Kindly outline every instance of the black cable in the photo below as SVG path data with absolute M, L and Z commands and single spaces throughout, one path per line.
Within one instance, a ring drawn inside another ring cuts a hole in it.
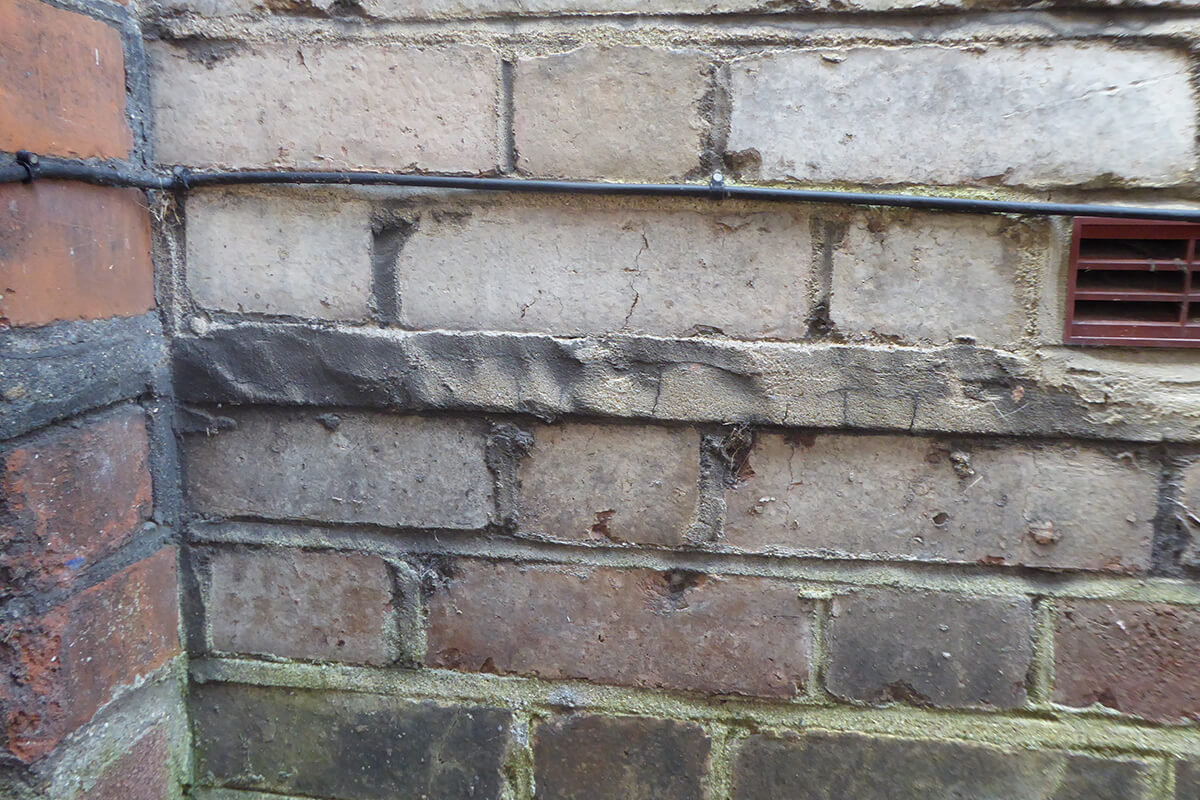
M 583 194 L 617 196 L 655 196 L 898 207 L 958 213 L 1104 217 L 1176 221 L 1200 223 L 1200 209 L 1184 209 L 979 199 L 952 197 L 727 185 L 717 174 L 709 184 L 641 184 L 580 181 L 435 175 L 355 171 L 235 171 L 193 172 L 177 166 L 170 175 L 146 170 L 35 158 L 34 163 L 18 163 L 0 167 L 0 183 L 25 182 L 32 179 L 76 180 L 100 185 L 165 190 L 184 190 L 209 186 L 283 184 L 336 185 L 378 185 L 480 191 Z

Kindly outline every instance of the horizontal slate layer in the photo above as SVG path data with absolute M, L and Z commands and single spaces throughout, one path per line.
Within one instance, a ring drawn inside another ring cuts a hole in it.
M 526 413 L 549 419 L 569 414 L 652 419 L 858 429 L 1087 437 L 1141 441 L 1200 441 L 1200 431 L 1185 414 L 1160 414 L 1154 406 L 1093 402 L 1042 382 L 1033 361 L 1015 354 L 966 344 L 929 349 L 825 344 L 744 343 L 706 338 L 668 339 L 617 336 L 564 339 L 538 335 L 398 331 L 366 328 L 334 329 L 292 324 L 248 323 L 213 327 L 206 336 L 173 341 L 176 391 L 183 402 L 361 407 L 394 410 L 451 410 Z

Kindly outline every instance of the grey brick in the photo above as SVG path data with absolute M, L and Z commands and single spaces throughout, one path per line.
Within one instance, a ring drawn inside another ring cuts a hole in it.
M 511 720 L 510 712 L 495 708 L 440 706 L 427 702 L 406 702 L 383 696 L 333 691 L 315 691 L 208 683 L 194 688 L 190 704 L 196 747 L 196 771 L 200 784 L 345 800 L 393 800 L 399 787 L 406 797 L 499 799 L 503 789 L 501 770 L 508 743 Z
M 960 797 L 975 800 L 1151 800 L 1156 766 L 1136 759 L 1105 759 L 1053 751 L 1006 749 L 979 745 L 814 732 L 790 741 L 765 735 L 750 736 L 737 753 L 734 766 L 734 800 L 849 800 L 953 800 Z
M 939 707 L 975 707 L 1010 708 L 1022 706 L 1026 698 L 1025 684 L 1032 657 L 1032 618 L 1030 601 L 1026 597 L 980 598 L 940 592 L 868 589 L 834 598 L 831 612 L 827 685 L 830 692 L 840 698 L 873 703 L 899 701 Z
M 488 524 L 493 516 L 492 480 L 484 459 L 485 433 L 482 422 L 440 418 L 404 417 L 370 413 L 341 413 L 334 415 L 254 409 L 229 413 L 238 427 L 211 437 L 195 436 L 186 441 L 187 487 L 192 506 L 202 513 L 219 516 L 249 516 L 383 525 L 474 529 Z
M 695 430 L 641 425 L 569 424 L 535 428 L 535 443 L 519 467 L 519 526 L 522 531 L 552 538 L 671 545 L 682 544 L 694 518 L 698 498 L 699 436 Z
M 1157 498 L 1157 468 L 1134 453 L 1106 451 L 1085 446 L 957 442 L 902 435 L 841 436 L 761 434 L 750 453 L 741 484 L 727 494 L 726 543 L 739 549 L 991 564 L 1018 564 L 1056 568 L 1140 572 L 1149 567 Z
M 732 122 L 728 148 L 761 163 L 760 178 L 878 183 L 907 182 L 942 184 L 992 182 L 1036 186 L 1069 185 L 1107 179 L 1147 185 L 1171 185 L 1188 180 L 1194 167 L 1197 109 L 1184 53 L 1166 49 L 1134 49 L 1095 43 L 1063 43 L 1041 46 L 997 46 L 967 50 L 940 46 L 862 47 L 836 52 L 795 52 L 757 56 L 735 62 L 732 72 Z M 1137 125 L 1136 120 L 1154 120 L 1153 126 Z

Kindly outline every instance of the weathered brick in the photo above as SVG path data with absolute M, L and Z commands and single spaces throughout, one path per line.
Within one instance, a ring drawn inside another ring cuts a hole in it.
M 397 659 L 397 630 L 391 576 L 386 564 L 378 557 L 360 554 L 269 550 L 220 552 L 211 558 L 211 582 L 207 607 L 213 647 L 218 651 L 270 655 L 278 657 L 384 665 Z
M 92 718 L 118 691 L 163 666 L 179 652 L 176 556 L 174 548 L 165 548 L 74 597 L 40 617 L 15 619 L 0 624 L 0 670 L 10 678 L 0 686 L 0 718 L 5 751 L 29 763 L 53 749 L 62 738 Z
M 190 702 L 196 749 L 196 773 L 200 784 L 345 800 L 393 800 L 399 791 L 405 797 L 499 799 L 503 788 L 501 769 L 508 744 L 511 715 L 502 708 L 439 706 L 429 702 L 413 703 L 382 696 L 345 692 L 296 690 L 209 683 L 195 688 Z
M 493 171 L 497 163 L 497 99 L 499 95 L 499 63 L 495 54 L 479 47 L 418 47 L 383 44 L 246 44 L 235 46 L 194 44 L 185 48 L 151 41 L 148 46 L 156 120 L 156 155 L 162 162 L 243 167 L 271 165 L 336 168 L 368 167 L 466 172 Z
M 194 299 L 203 307 L 220 310 L 291 315 L 314 318 L 361 320 L 368 316 L 372 279 L 370 211 L 367 203 L 340 197 L 313 198 L 313 193 L 247 193 L 216 191 L 190 193 L 187 202 L 187 281 Z
M 679 571 L 622 570 L 606 568 L 528 566 L 461 559 L 430 600 L 427 664 L 463 670 L 533 675 L 548 678 L 580 678 L 602 683 L 788 698 L 802 690 L 808 673 L 812 605 L 786 583 L 769 579 L 709 576 Z
M 126 119 L 125 71 L 122 41 L 118 30 L 97 20 L 34 0 L 8 0 L 0 10 L 0 91 L 0 103 L 6 111 L 0 116 L 0 151 L 24 150 L 73 157 L 121 158 L 128 155 L 133 141 Z
M 748 162 L 759 161 L 761 179 L 952 184 L 963 182 L 999 182 L 1018 185 L 1061 185 L 1109 179 L 1148 185 L 1174 184 L 1188 179 L 1194 166 L 1197 111 L 1185 54 L 1169 49 L 1134 49 L 1095 43 L 955 49 L 941 46 L 871 47 L 762 55 L 738 61 L 732 67 L 732 119 L 728 147 Z M 1129 121 L 1153 118 L 1150 131 Z
M 154 729 L 138 740 L 103 771 L 94 785 L 79 800 L 95 800 L 167 800 L 171 798 L 172 784 L 168 767 L 169 759 L 169 748 L 166 729 L 160 727 Z
M 993 564 L 1016 564 L 1054 568 L 1141 572 L 1149 567 L 1157 498 L 1157 471 L 1129 452 L 1114 453 L 1085 446 L 956 442 L 909 436 L 762 435 L 751 450 L 738 487 L 727 493 L 726 543 L 741 549 Z
M 440 418 L 402 417 L 371 413 L 320 414 L 253 409 L 231 413 L 237 428 L 211 437 L 192 437 L 185 443 L 189 497 L 197 510 L 212 515 L 308 519 L 333 522 L 474 529 L 488 525 L 493 515 L 492 481 L 484 457 L 485 437 L 483 422 Z
M 519 467 L 519 526 L 522 531 L 552 538 L 668 545 L 682 545 L 696 514 L 699 474 L 699 435 L 695 430 L 639 425 L 570 424 L 535 428 L 535 443 Z
M 1031 228 L 1002 219 L 928 214 L 856 219 L 833 251 L 830 318 L 839 331 L 849 337 L 866 332 L 912 340 L 950 341 L 957 336 L 970 336 L 985 344 L 1015 343 L 1024 334 L 1025 318 L 1017 277 L 1024 245 L 1031 245 Z
M 1172 605 L 1077 600 L 1060 604 L 1055 636 L 1055 702 L 1081 708 L 1095 704 L 1160 722 L 1200 721 L 1200 610 Z
M 523 59 L 517 62 L 514 81 L 514 130 L 518 169 L 536 175 L 615 180 L 662 180 L 679 178 L 698 169 L 706 126 L 701 115 L 701 102 L 708 88 L 708 62 L 700 52 L 681 50 L 658 50 L 646 47 L 584 47 L 567 53 Z
M 939 707 L 976 707 L 1011 708 L 1021 706 L 1026 700 L 1025 683 L 1032 656 L 1032 607 L 1027 597 L 983 598 L 927 591 L 897 591 L 886 589 L 868 589 L 834 598 L 831 611 L 827 688 L 840 698 L 874 703 L 900 701 Z
M 1006 800 L 1151 800 L 1157 771 L 1154 764 L 1133 759 L 1104 759 L 1061 752 L 1009 749 L 970 744 L 813 732 L 791 740 L 758 734 L 750 737 L 735 755 L 734 772 L 734 800 L 849 800 L 929 800 L 933 798 L 1002 798 Z
M 572 716 L 555 718 L 536 724 L 533 743 L 537 797 L 547 800 L 699 800 L 704 797 L 702 781 L 706 772 L 710 741 L 701 727 L 693 723 L 637 717 Z
M 44 324 L 59 320 L 90 319 L 139 315 L 154 307 L 153 272 L 150 256 L 150 218 L 141 192 L 63 182 L 45 181 L 29 186 L 18 184 L 0 185 L 0 238 L 5 244 L 0 250 L 0 327 Z
M 125 544 L 150 515 L 152 508 L 151 478 L 148 470 L 149 446 L 144 412 L 137 408 L 127 408 L 91 419 L 79 427 L 59 425 L 0 454 L 0 598 L 16 593 L 71 585 L 78 572 Z
M 1190 761 L 1181 761 L 1176 764 L 1175 779 L 1176 790 L 1175 795 L 1175 800 L 1200 800 L 1200 760 L 1192 760 Z
M 682 337 L 716 330 L 732 337 L 795 339 L 805 335 L 811 246 L 808 219 L 795 212 L 729 204 L 718 214 L 703 213 L 678 206 L 591 203 L 585 206 L 566 199 L 550 204 L 521 201 L 464 207 L 457 213 L 425 212 L 414 218 L 417 228 L 399 253 L 398 286 L 402 324 L 416 329 L 498 330 L 579 335 L 619 332 Z

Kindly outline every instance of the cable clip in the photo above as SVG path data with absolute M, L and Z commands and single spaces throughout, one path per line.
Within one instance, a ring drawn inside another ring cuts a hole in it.
M 725 182 L 725 176 L 719 171 L 713 173 L 710 178 L 709 187 L 711 196 L 715 199 L 725 199 L 729 197 L 729 191 Z
M 183 166 L 175 166 L 172 171 L 174 179 L 180 189 L 187 190 L 190 188 L 189 180 L 192 173 L 189 169 Z
M 21 150 L 16 152 L 16 162 L 25 169 L 26 177 L 22 179 L 22 183 L 27 184 L 31 184 L 37 176 L 37 167 L 39 163 L 39 156 L 29 151 Z

